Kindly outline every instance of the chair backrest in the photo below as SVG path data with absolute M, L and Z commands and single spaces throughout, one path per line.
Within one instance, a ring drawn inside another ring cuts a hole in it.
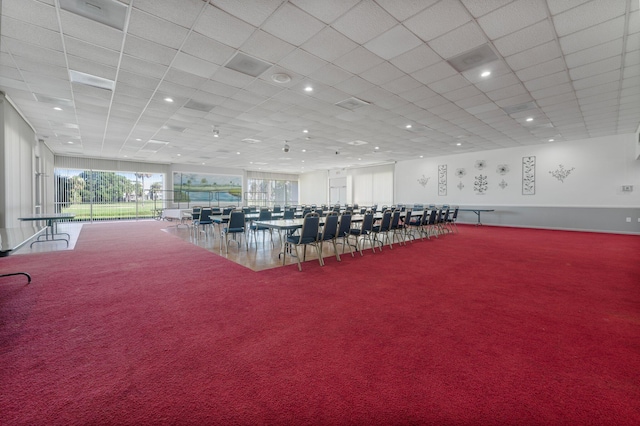
M 290 209 L 286 209 L 284 212 L 283 217 L 285 219 L 294 219 L 295 213 L 295 211 Z
M 307 215 L 307 214 L 311 213 L 311 208 L 309 207 L 305 207 L 303 211 L 303 214 L 302 215 L 304 219 Z
M 337 234 L 339 217 L 334 211 L 330 214 L 326 216 L 324 223 L 323 230 L 321 238 L 323 240 L 329 240 L 335 238 Z
M 272 218 L 272 212 L 267 209 L 261 209 L 259 215 L 259 219 L 260 221 L 265 220 L 271 220 Z
M 433 225 L 438 223 L 438 220 L 439 210 L 435 209 L 430 210 L 430 214 L 428 222 L 429 225 Z
M 246 214 L 250 213 L 251 210 L 250 209 L 248 206 L 244 206 L 246 207 L 242 207 L 242 212 Z
M 373 212 L 368 211 L 364 213 L 363 221 L 361 227 L 361 233 L 363 233 L 371 231 L 373 226 L 374 216 Z
M 452 214 L 451 220 L 454 221 L 457 219 L 458 211 L 459 211 L 459 207 L 456 206 L 454 209 L 453 216 Z
M 273 209 L 273 213 L 280 213 L 281 211 L 281 206 L 277 205 L 274 205 Z
M 399 209 L 395 209 L 397 210 L 394 210 L 391 217 L 390 228 L 391 229 L 397 229 L 399 224 L 400 214 L 401 213 Z
M 299 237 L 298 244 L 306 244 L 311 243 L 317 241 L 318 237 L 319 225 L 319 215 L 314 212 L 310 212 L 305 215 L 301 232 Z
M 403 225 L 407 225 L 411 222 L 412 214 L 412 209 L 410 208 L 408 208 L 404 211 L 405 215 L 404 213 Z
M 212 214 L 221 214 L 221 209 L 218 207 L 212 207 Z
M 245 222 L 245 214 L 241 211 L 231 211 L 228 226 L 228 232 L 244 232 Z
M 193 207 L 192 210 L 192 218 L 194 221 L 198 221 L 200 218 L 202 208 L 200 207 Z
M 210 208 L 202 208 L 200 215 L 199 222 L 202 225 L 214 223 L 211 217 L 212 213 L 212 209 Z
M 225 207 L 222 214 L 223 216 L 227 216 L 231 214 L 231 212 L 235 209 L 232 207 Z
M 392 211 L 388 209 L 384 211 L 379 229 L 380 232 L 385 232 L 389 230 L 391 222 L 392 212 Z
M 351 223 L 352 216 L 350 211 L 346 211 L 341 215 L 340 220 L 338 231 L 337 233 L 337 237 L 343 237 L 349 234 Z

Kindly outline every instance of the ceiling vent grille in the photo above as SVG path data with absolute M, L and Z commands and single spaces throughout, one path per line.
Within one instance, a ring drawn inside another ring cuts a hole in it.
M 73 103 L 71 100 L 67 99 L 47 96 L 42 94 L 34 93 L 35 98 L 39 102 L 45 103 L 52 104 L 65 107 L 73 107 Z
M 367 102 L 354 97 L 352 97 L 337 103 L 335 105 L 349 110 L 353 110 L 359 108 L 363 106 L 369 105 L 369 103 Z
M 190 100 L 183 106 L 186 108 L 203 112 L 209 112 L 216 106 L 209 104 L 203 103 L 192 100 Z
M 69 74 L 71 83 L 75 83 L 97 88 L 102 89 L 113 91 L 115 87 L 115 82 L 112 80 L 77 71 L 73 70 L 69 70 Z
M 530 110 L 535 109 L 537 108 L 535 102 L 531 101 L 529 102 L 528 102 L 516 105 L 508 106 L 502 108 L 505 113 L 509 115 L 510 115 Z
M 489 45 L 486 44 L 479 47 L 452 58 L 448 59 L 448 63 L 459 72 L 463 72 L 475 68 L 479 66 L 499 59 Z
M 60 8 L 67 11 L 84 17 L 122 31 L 124 30 L 126 19 L 128 6 L 116 0 L 86 0 L 82 1 L 74 0 L 59 0 Z
M 252 57 L 241 52 L 237 52 L 227 63 L 225 67 L 250 76 L 255 77 L 259 76 L 272 66 L 271 64 L 256 58 Z

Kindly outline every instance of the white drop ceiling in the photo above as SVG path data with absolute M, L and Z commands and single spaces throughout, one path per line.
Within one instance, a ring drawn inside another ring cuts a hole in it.
M 640 124 L 640 13 L 638 0 L 289 0 L 1 0 L 0 86 L 54 153 L 63 155 L 299 173 L 313 170 L 362 166 L 400 160 L 634 133 Z M 122 22 L 108 22 L 108 18 L 125 15 Z M 285 156 L 282 150 L 286 140 L 291 149 Z M 73 12 L 74 3 L 83 10 Z

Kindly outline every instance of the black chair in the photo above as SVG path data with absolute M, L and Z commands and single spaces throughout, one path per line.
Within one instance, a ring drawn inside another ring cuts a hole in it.
M 375 253 L 375 245 L 372 239 L 372 230 L 374 219 L 374 215 L 372 211 L 367 211 L 364 215 L 363 220 L 360 227 L 356 228 L 350 228 L 349 235 L 355 237 L 355 244 L 356 250 L 360 252 L 361 256 L 363 255 L 362 250 L 362 245 L 364 240 L 368 240 L 371 246 L 373 252 Z
M 390 228 L 391 221 L 392 215 L 392 211 L 388 209 L 383 211 L 382 218 L 379 224 L 373 226 L 372 231 L 374 244 L 379 243 L 381 252 L 385 240 L 390 243 L 388 235 Z M 379 237 L 383 234 L 384 238 L 382 241 Z
M 298 252 L 298 246 L 303 244 L 304 248 L 303 261 L 306 260 L 306 249 L 307 245 L 311 245 L 315 247 L 319 258 L 319 262 L 321 266 L 323 265 L 322 256 L 318 240 L 319 222 L 320 219 L 318 213 L 308 213 L 304 218 L 303 225 L 300 234 L 288 236 L 285 242 L 283 253 L 283 265 L 285 264 L 286 258 L 286 253 L 291 250 L 292 245 L 294 249 L 299 271 L 302 271 L 300 259 Z
M 257 248 L 257 232 L 262 232 L 263 236 L 263 244 L 265 240 L 265 231 L 269 231 L 272 245 L 274 244 L 273 241 L 272 228 L 264 226 L 260 226 L 253 224 L 249 228 L 252 233 L 254 237 L 254 240 L 256 244 L 256 250 Z M 258 220 L 261 221 L 272 220 L 272 212 L 265 208 L 260 210 L 259 216 Z
M 204 233 L 206 238 L 213 232 L 211 232 L 213 225 L 213 219 L 211 218 L 212 214 L 212 208 L 202 208 L 200 216 L 198 223 L 198 227 L 202 227 L 201 231 Z
M 348 241 L 348 238 L 350 234 L 352 215 L 350 211 L 346 211 L 340 216 L 340 220 L 336 239 L 336 243 L 341 240 L 343 248 L 343 252 L 344 254 L 344 249 L 345 243 L 349 249 L 353 258 L 354 256 L 353 251 Z
M 331 212 L 326 216 L 323 227 L 323 231 L 318 233 L 318 239 L 320 243 L 320 252 L 323 253 L 323 243 L 326 241 L 331 241 L 333 245 L 335 254 L 338 261 L 341 260 L 338 252 L 336 242 L 338 231 L 338 227 L 339 217 L 336 212 Z M 324 260 L 322 260 L 321 264 L 324 265 Z
M 455 205 L 453 213 L 450 216 L 446 218 L 446 224 L 452 233 L 454 232 L 454 228 L 455 228 L 455 232 L 459 232 L 456 224 L 459 208 L 460 207 L 456 206 Z
M 405 232 L 406 238 L 413 242 L 416 238 L 415 233 L 417 231 L 422 239 L 424 235 L 423 232 L 423 227 L 427 220 L 428 216 L 428 210 L 424 209 L 420 215 L 416 216 L 411 216 L 405 217 Z
M 231 234 L 233 239 L 238 245 L 239 250 L 241 242 L 236 238 L 237 235 L 244 236 L 246 223 L 245 220 L 245 214 L 240 211 L 232 211 L 231 213 L 226 227 L 224 227 L 222 231 L 222 235 L 224 238 L 226 249 L 226 253 L 228 253 L 229 235 Z M 248 251 L 248 245 L 247 240 L 245 235 L 245 244 Z M 222 243 L 222 237 L 221 239 L 221 245 Z M 220 249 L 222 250 L 222 246 Z
M 191 226 L 192 224 L 193 236 L 196 237 L 197 235 L 198 225 L 199 223 L 202 207 L 198 206 L 192 208 L 191 219 L 192 219 Z
M 439 213 L 438 209 L 431 209 L 423 227 L 423 232 L 430 240 L 430 235 L 434 235 L 438 239 L 437 220 Z
M 392 234 L 392 237 L 390 241 L 390 247 L 392 250 L 392 243 L 397 239 L 399 245 L 403 245 L 403 239 L 397 238 L 399 234 L 400 236 L 404 236 L 404 231 L 401 223 L 400 222 L 400 216 L 401 212 L 399 208 L 395 207 L 397 208 L 393 210 L 389 230 Z

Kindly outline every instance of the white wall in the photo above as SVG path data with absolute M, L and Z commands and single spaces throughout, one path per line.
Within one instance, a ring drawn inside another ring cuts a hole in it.
M 482 223 L 495 225 L 614 232 L 640 234 L 640 162 L 636 158 L 636 135 L 617 136 L 479 152 L 400 162 L 395 168 L 396 184 L 396 203 L 448 204 L 468 208 L 488 208 L 496 211 L 482 214 Z M 535 195 L 522 195 L 522 157 L 536 156 Z M 438 165 L 447 165 L 447 195 L 438 195 Z M 479 175 L 485 176 L 488 184 L 486 192 L 480 193 L 473 188 Z M 562 182 L 549 173 L 560 169 L 560 165 L 571 171 Z M 476 223 L 475 213 L 464 212 L 459 217 L 460 222 Z M 510 171 L 502 176 L 497 170 L 499 165 L 506 165 Z M 634 185 L 633 192 L 622 192 L 622 185 Z M 475 164 L 479 159 L 487 165 L 480 171 Z M 455 173 L 459 169 L 465 169 L 466 175 L 460 177 Z M 503 179 L 506 186 L 499 186 Z
M 316 204 L 318 205 L 329 203 L 329 176 L 328 171 L 322 170 L 323 171 L 307 172 L 299 175 L 300 204 Z
M 399 162 L 395 169 L 396 193 L 395 203 L 451 204 L 481 206 L 489 205 L 591 207 L 611 206 L 640 207 L 640 161 L 636 160 L 634 135 L 617 136 L 479 152 Z M 535 195 L 522 195 L 522 157 L 536 156 Z M 447 195 L 438 195 L 438 165 L 447 165 Z M 486 192 L 481 194 L 474 190 L 474 184 L 478 175 L 486 176 L 488 184 Z M 563 181 L 559 181 L 549 172 L 558 170 L 561 164 L 565 170 L 573 169 Z M 510 170 L 503 176 L 497 172 L 498 165 L 506 165 Z M 621 185 L 635 185 L 632 193 L 621 192 Z M 475 165 L 481 159 L 487 166 L 480 171 Z M 466 175 L 459 177 L 455 174 L 457 169 L 465 169 Z M 429 181 L 423 187 L 418 181 L 423 177 Z M 503 181 L 507 184 L 503 189 L 499 184 Z
M 0 130 L 0 188 L 2 192 L 0 199 L 0 227 L 20 227 L 19 217 L 33 214 L 35 207 L 35 180 L 34 161 L 37 142 L 34 131 L 5 97 L 1 95 L 0 102 Z

